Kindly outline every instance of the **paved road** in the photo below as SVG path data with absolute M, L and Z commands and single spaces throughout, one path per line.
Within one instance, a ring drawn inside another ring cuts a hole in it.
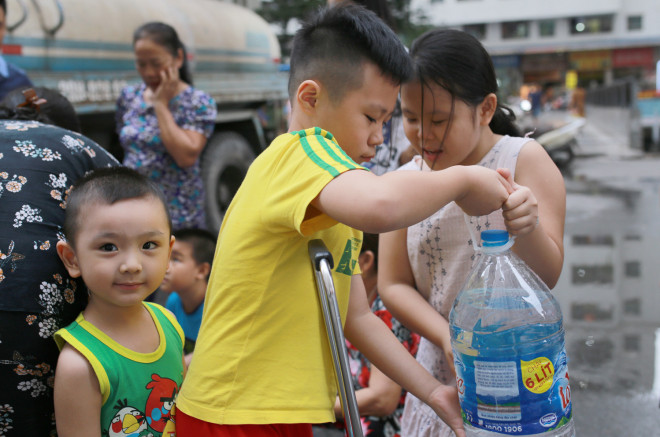
M 629 158 L 642 157 L 645 153 L 638 149 L 634 149 L 630 148 L 628 143 L 617 137 L 606 135 L 595 127 L 594 123 L 590 123 L 587 118 L 587 122 L 578 136 L 578 147 L 574 150 L 577 156 L 599 156 L 603 155 L 612 158 Z
M 565 233 L 565 263 L 559 283 L 553 292 L 560 302 L 564 316 L 576 431 L 578 437 L 660 436 L 660 260 L 660 154 L 647 154 L 628 148 L 626 144 L 617 144 L 587 123 L 578 139 L 577 157 L 563 169 L 567 191 L 567 213 Z

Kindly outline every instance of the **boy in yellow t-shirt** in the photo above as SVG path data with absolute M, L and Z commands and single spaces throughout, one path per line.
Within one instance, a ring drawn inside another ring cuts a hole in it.
M 480 167 L 458 167 L 436 172 L 394 172 L 377 177 L 358 164 L 374 156 L 375 146 L 383 143 L 382 127 L 394 110 L 400 83 L 411 75 L 410 57 L 396 35 L 372 13 L 359 6 L 344 4 L 321 10 L 298 31 L 294 39 L 289 86 L 292 109 L 289 133 L 279 136 L 252 164 L 224 219 L 218 239 L 201 326 L 193 359 L 178 398 L 177 432 L 180 437 L 198 435 L 311 436 L 311 424 L 332 421 L 336 389 L 330 355 L 307 249 L 308 240 L 321 238 L 334 256 L 336 267 L 333 274 L 347 339 L 384 373 L 425 402 L 460 435 L 464 436 L 456 388 L 442 385 L 423 369 L 370 309 L 357 263 L 363 231 L 377 233 L 397 229 L 419 222 L 453 200 L 469 214 L 482 215 L 502 207 L 512 189 L 506 174 Z

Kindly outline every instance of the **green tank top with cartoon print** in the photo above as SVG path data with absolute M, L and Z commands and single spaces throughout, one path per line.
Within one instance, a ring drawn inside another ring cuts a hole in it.
M 172 409 L 183 378 L 183 332 L 173 315 L 159 305 L 147 302 L 143 303 L 151 315 L 159 334 L 159 347 L 152 353 L 139 353 L 126 348 L 113 340 L 85 319 L 82 313 L 67 327 L 59 330 L 53 335 L 60 349 L 68 342 L 90 362 L 98 379 L 102 396 L 101 423 L 102 435 L 110 437 L 129 436 L 152 436 L 156 437 L 173 435 Z

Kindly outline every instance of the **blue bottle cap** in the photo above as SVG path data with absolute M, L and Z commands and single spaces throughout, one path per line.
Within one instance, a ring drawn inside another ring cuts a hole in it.
M 486 230 L 481 232 L 482 246 L 485 247 L 492 247 L 501 246 L 505 244 L 509 241 L 509 233 L 505 230 L 500 230 L 497 229 L 493 230 Z

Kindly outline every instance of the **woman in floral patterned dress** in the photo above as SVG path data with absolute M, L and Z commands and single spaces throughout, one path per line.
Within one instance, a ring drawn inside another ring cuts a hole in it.
M 120 143 L 124 151 L 124 165 L 134 169 L 157 182 L 165 193 L 175 230 L 187 227 L 206 228 L 204 208 L 204 195 L 200 169 L 199 158 L 212 132 L 217 112 L 214 100 L 203 91 L 193 88 L 184 47 L 175 30 L 165 23 L 152 22 L 141 26 L 134 32 L 133 43 L 137 70 L 143 80 L 143 84 L 125 87 L 118 100 L 117 125 Z
M 118 165 L 117 161 L 102 148 L 91 140 L 75 132 L 25 119 L 30 117 L 29 108 L 19 114 L 7 109 L 0 111 L 0 118 L 23 118 L 0 120 L 0 436 L 55 436 L 53 405 L 53 379 L 58 353 L 52 334 L 61 327 L 68 325 L 86 305 L 86 295 L 83 283 L 70 277 L 56 254 L 56 242 L 62 238 L 61 228 L 64 218 L 65 196 L 73 182 L 90 170 L 99 167 Z M 51 91 L 47 104 L 42 105 L 40 112 L 32 111 L 32 117 L 42 116 L 50 109 L 58 110 L 57 98 L 70 107 L 70 103 L 58 93 Z

